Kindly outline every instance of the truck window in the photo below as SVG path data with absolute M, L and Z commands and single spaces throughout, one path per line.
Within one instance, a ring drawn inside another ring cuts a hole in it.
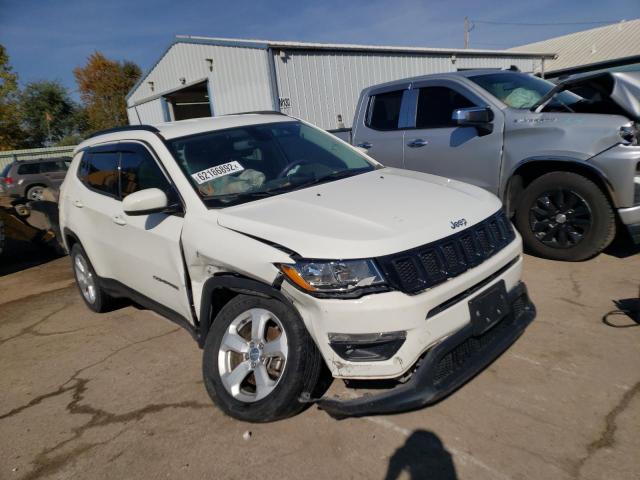
M 452 114 L 455 109 L 474 107 L 475 104 L 459 93 L 454 90 L 447 87 L 424 87 L 419 89 L 418 103 L 416 117 L 416 128 L 420 129 L 429 128 L 453 127 L 455 124 L 452 120 Z
M 118 198 L 118 160 L 119 154 L 116 152 L 102 152 L 98 153 L 86 153 L 79 171 L 79 178 L 90 188 L 100 193 Z
M 158 188 L 167 193 L 171 191 L 170 185 L 156 162 L 148 151 L 141 146 L 133 144 L 130 149 L 128 145 L 121 151 L 120 167 L 121 197 L 123 198 L 132 193 L 149 188 Z
M 381 130 L 394 130 L 398 129 L 402 99 L 404 90 L 400 90 L 378 94 L 370 97 L 366 120 L 366 125 L 372 129 Z

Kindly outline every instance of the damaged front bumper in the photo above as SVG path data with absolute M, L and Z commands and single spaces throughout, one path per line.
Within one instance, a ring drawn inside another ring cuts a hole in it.
M 461 386 L 491 363 L 515 341 L 534 318 L 536 312 L 535 307 L 529 298 L 526 287 L 522 282 L 508 292 L 509 314 L 491 328 L 480 335 L 474 335 L 474 327 L 470 323 L 432 348 L 417 362 L 411 378 L 406 382 L 381 394 L 346 400 L 331 398 L 322 398 L 316 401 L 317 405 L 335 418 L 341 418 L 393 413 L 417 409 L 437 402 Z

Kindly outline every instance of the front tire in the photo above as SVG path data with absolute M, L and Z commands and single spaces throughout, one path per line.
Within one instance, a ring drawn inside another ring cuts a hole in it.
M 275 299 L 239 294 L 225 305 L 215 319 L 206 340 L 203 353 L 203 374 L 205 386 L 212 400 L 225 414 L 240 420 L 250 422 L 271 422 L 292 416 L 304 409 L 307 404 L 299 400 L 313 393 L 322 369 L 322 358 L 297 313 L 290 307 Z
M 537 178 L 526 188 L 516 209 L 515 223 L 523 238 L 525 245 L 532 253 L 545 258 L 567 261 L 581 261 L 593 257 L 609 245 L 615 236 L 615 217 L 609 200 L 597 185 L 581 175 L 569 172 L 552 172 Z

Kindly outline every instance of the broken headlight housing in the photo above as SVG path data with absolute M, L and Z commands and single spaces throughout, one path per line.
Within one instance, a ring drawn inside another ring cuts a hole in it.
M 291 283 L 304 291 L 318 297 L 349 297 L 360 296 L 364 294 L 388 290 L 384 277 L 373 260 L 365 259 L 361 260 L 300 260 L 293 264 L 278 264 L 277 266 Z
M 636 124 L 629 122 L 629 123 L 622 125 L 619 130 L 619 134 L 622 139 L 624 144 L 629 145 L 638 145 L 639 141 L 640 133 Z

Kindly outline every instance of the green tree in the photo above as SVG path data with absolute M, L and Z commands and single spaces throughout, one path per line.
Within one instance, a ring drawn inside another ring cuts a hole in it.
M 81 127 L 77 124 L 78 108 L 70 97 L 66 88 L 57 81 L 36 81 L 28 84 L 23 90 L 20 96 L 20 108 L 22 124 L 28 145 L 33 147 L 50 146 L 58 143 L 61 139 L 78 134 Z
M 13 72 L 9 62 L 9 57 L 5 47 L 0 44 L 0 150 L 9 150 L 21 147 L 23 144 L 24 133 L 21 128 L 20 123 L 20 114 L 18 106 L 18 76 Z
M 108 59 L 101 52 L 96 52 L 89 57 L 85 66 L 76 68 L 74 72 L 86 113 L 89 132 L 124 125 L 128 124 L 125 96 L 142 74 L 141 69 L 134 63 L 128 61 L 120 62 Z

